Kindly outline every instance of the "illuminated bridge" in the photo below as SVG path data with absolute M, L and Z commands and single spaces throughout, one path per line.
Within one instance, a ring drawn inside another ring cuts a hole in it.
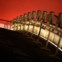
M 34 11 L 26 13 L 23 15 L 21 15 L 17 17 L 12 20 L 10 21 L 12 22 L 8 21 L 7 22 L 5 25 L 4 23 L 4 28 L 16 31 L 26 31 L 36 35 L 39 37 L 40 37 L 46 40 L 46 44 L 45 47 L 47 47 L 49 43 L 50 43 L 56 47 L 57 47 L 55 55 L 56 53 L 57 55 L 58 50 L 62 51 L 62 13 L 57 14 L 59 15 L 54 15 L 56 14 L 52 11 L 49 13 L 46 11 L 41 12 L 39 9 L 38 11 Z M 8 25 L 7 23 L 11 23 L 11 25 Z M 37 38 L 37 42 L 38 40 L 40 38 Z M 31 36 L 32 38 L 32 35 Z

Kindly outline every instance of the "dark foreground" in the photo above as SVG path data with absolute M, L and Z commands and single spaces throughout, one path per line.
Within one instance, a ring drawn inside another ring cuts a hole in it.
M 35 38 L 37 37 L 33 35 L 34 36 L 34 40 L 29 33 L 28 35 L 26 32 L 20 31 L 22 32 L 18 31 L 20 32 L 12 31 L 0 28 L 0 62 L 6 61 L 10 62 L 14 61 L 15 62 L 60 62 L 61 61 L 62 62 L 62 57 L 61 59 L 62 54 L 61 56 L 62 53 L 59 52 L 58 55 L 59 53 L 60 59 L 59 59 L 55 57 L 50 56 L 55 53 L 54 52 L 55 49 L 52 47 L 55 47 L 51 45 L 49 48 L 50 48 L 54 51 L 51 51 L 45 50 L 41 48 L 42 46 L 41 47 L 42 43 L 41 42 L 45 42 L 45 40 L 43 39 L 38 40 L 41 41 L 39 42 L 37 42 Z

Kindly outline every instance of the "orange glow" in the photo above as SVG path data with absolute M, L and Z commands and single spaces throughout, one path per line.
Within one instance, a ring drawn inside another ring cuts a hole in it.
M 16 17 L 17 16 L 19 16 L 21 14 L 27 13 L 27 12 L 40 9 L 42 11 L 46 10 L 46 11 L 50 12 L 48 11 L 53 11 L 57 14 L 62 11 L 62 0 L 0 0 L 0 19 L 3 19 L 10 20 Z

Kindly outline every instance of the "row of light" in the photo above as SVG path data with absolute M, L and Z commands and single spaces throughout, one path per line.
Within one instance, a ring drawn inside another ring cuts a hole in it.
M 10 28 L 11 30 L 25 30 L 32 33 L 38 35 L 39 38 L 39 36 L 42 37 L 48 41 L 46 41 L 46 48 L 48 45 L 49 42 L 52 44 L 57 47 L 57 50 L 56 51 L 59 49 L 62 50 L 61 48 L 62 48 L 62 37 L 61 37 L 62 35 L 61 35 L 62 34 L 61 32 L 62 32 L 61 26 L 62 27 L 62 13 L 59 13 L 58 16 L 55 15 L 54 12 L 47 13 L 47 11 L 43 11 L 43 13 L 41 11 L 37 11 L 37 12 L 36 11 L 28 12 L 28 14 L 25 14 L 15 18 L 15 19 L 14 18 L 12 23 L 14 24 L 11 26 L 11 28 Z M 56 21 L 56 24 L 53 23 L 54 21 Z M 54 30 L 52 30 L 53 28 Z M 36 21 L 34 22 L 34 21 Z M 38 21 L 40 21 L 38 22 Z M 46 21 L 48 21 L 46 22 Z M 45 23 L 47 23 L 45 24 Z M 57 34 L 57 33 L 59 33 Z M 54 24 L 54 25 L 53 25 Z M 59 27 L 59 28 L 58 27 Z
M 57 47 L 57 44 L 59 48 L 62 51 L 61 47 L 62 48 L 62 37 L 60 37 L 60 36 L 52 32 L 51 32 L 47 29 L 49 26 L 47 26 L 45 24 L 42 24 L 43 26 L 46 26 L 46 29 L 44 29 L 43 27 L 41 28 L 40 35 L 38 36 L 43 37 L 44 39 L 47 39 L 48 38 L 49 41 L 51 43 L 52 42 L 53 45 L 55 45 Z M 39 34 L 39 30 L 40 30 L 40 23 L 39 22 L 35 22 L 34 21 L 30 23 L 30 22 L 27 21 L 27 22 L 25 22 L 25 25 L 24 22 L 20 24 L 15 23 L 12 27 L 13 27 L 13 30 L 25 30 L 30 32 L 36 35 L 38 35 Z M 34 25 L 34 29 L 33 29 L 33 23 L 35 23 L 35 25 Z M 60 39 L 60 42 L 59 45 L 58 45 L 59 39 Z M 49 38 L 48 38 L 48 35 L 49 35 Z M 28 28 L 29 28 L 29 29 Z M 58 28 L 59 29 L 59 28 Z M 57 31 L 57 30 L 56 30 Z M 49 33 L 50 32 L 50 33 Z

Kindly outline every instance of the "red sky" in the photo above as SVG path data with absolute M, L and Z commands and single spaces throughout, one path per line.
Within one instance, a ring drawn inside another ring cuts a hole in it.
M 45 10 L 49 12 L 49 11 L 53 11 L 57 14 L 60 12 L 62 12 L 62 0 L 0 0 L 0 19 L 3 19 L 10 20 L 14 18 L 15 18 L 15 17 L 28 12 L 29 11 L 38 10 L 39 9 L 43 11 Z

